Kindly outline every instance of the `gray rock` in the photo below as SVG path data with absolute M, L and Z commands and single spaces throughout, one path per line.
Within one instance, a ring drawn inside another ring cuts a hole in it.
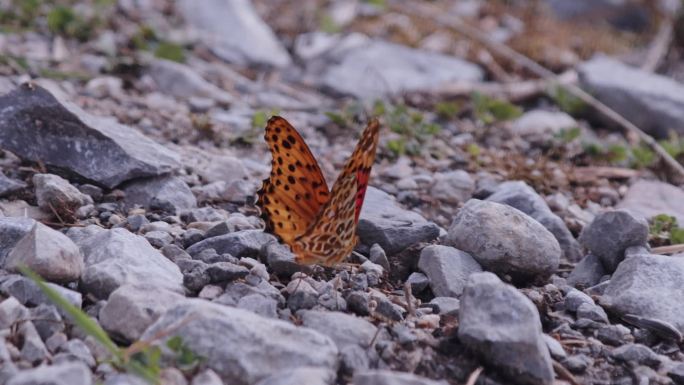
M 364 292 L 353 291 L 346 296 L 345 301 L 346 299 L 348 309 L 352 312 L 361 316 L 369 316 L 371 313 L 371 308 L 370 303 L 371 299 L 369 294 Z
M 162 176 L 160 177 L 133 181 L 125 185 L 123 189 L 126 195 L 125 201 L 127 209 L 137 205 L 153 210 L 159 210 L 166 213 L 174 214 L 178 214 L 183 210 L 193 208 L 197 206 L 197 202 L 192 192 L 185 182 L 178 177 L 168 176 Z
M 439 315 L 457 316 L 460 309 L 460 300 L 456 298 L 450 297 L 434 297 L 429 303 L 437 306 Z
M 684 91 L 684 85 L 668 77 L 628 66 L 617 60 L 606 57 L 596 57 L 578 67 L 581 85 L 601 101 L 651 135 L 661 138 L 666 138 L 671 130 L 677 131 L 680 135 L 684 133 Z
M 206 272 L 210 279 L 210 283 L 224 283 L 234 281 L 245 277 L 249 274 L 249 270 L 245 267 L 228 262 L 217 262 L 208 265 Z
M 661 361 L 660 357 L 647 346 L 640 344 L 627 344 L 614 349 L 610 354 L 610 356 L 615 359 L 619 360 L 633 366 L 642 365 L 646 365 L 657 368 L 660 365 Z
M 317 332 L 307 328 L 297 327 L 287 322 L 265 318 L 244 310 L 219 305 L 196 299 L 188 299 L 171 308 L 143 334 L 142 339 L 149 339 L 170 328 L 174 328 L 174 334 L 181 337 L 189 349 L 198 355 L 206 357 L 205 366 L 215 371 L 225 382 L 238 385 L 252 384 L 282 371 L 300 367 L 317 367 L 335 371 L 338 363 L 337 359 L 338 351 L 333 341 Z
M 8 381 L 6 385 L 89 385 L 93 384 L 92 377 L 89 369 L 84 363 L 71 362 L 48 366 L 45 365 L 30 369 L 21 371 Z
M 54 167 L 102 186 L 113 188 L 122 182 L 133 178 L 155 176 L 175 170 L 180 166 L 178 155 L 153 141 L 131 128 L 120 124 L 111 119 L 96 117 L 85 112 L 75 105 L 66 101 L 59 101 L 46 90 L 36 85 L 27 83 L 10 93 L 0 97 L 0 148 L 8 150 L 24 159 L 43 163 L 49 167 Z
M 132 374 L 117 373 L 107 378 L 103 385 L 147 385 L 148 383 L 140 377 Z
M 274 237 L 271 242 L 265 245 L 262 249 L 260 254 L 265 256 L 265 260 L 269 267 L 273 272 L 275 274 L 279 276 L 290 276 L 296 272 L 311 270 L 307 266 L 299 264 L 295 260 L 295 256 L 287 245 L 279 244 Z
M 0 292 L 6 295 L 9 295 L 15 298 L 21 303 L 26 305 L 35 306 L 42 304 L 52 305 L 53 303 L 31 279 L 18 275 L 12 275 L 0 280 Z M 81 293 L 66 288 L 52 283 L 47 283 L 47 285 L 57 292 L 68 301 L 76 307 L 80 308 L 82 304 L 82 297 Z
M 21 181 L 9 178 L 0 170 L 0 197 L 3 197 L 12 194 L 21 190 L 27 187 L 27 184 Z
M 256 64 L 277 67 L 286 67 L 292 62 L 288 53 L 266 23 L 260 18 L 249 0 L 239 0 L 227 2 L 219 0 L 209 0 L 198 3 L 191 0 L 183 0 L 176 3 L 177 8 L 188 24 L 200 31 L 200 39 L 212 52 L 222 59 L 229 62 L 247 66 Z
M 598 284 L 603 276 L 607 274 L 600 259 L 596 256 L 592 254 L 589 254 L 581 260 L 574 268 L 567 278 L 567 284 L 577 288 L 587 288 Z
M 279 305 L 285 305 L 285 299 L 279 291 L 266 280 L 262 280 L 255 284 L 252 284 L 244 282 L 232 282 L 226 285 L 224 294 L 219 297 L 216 302 L 230 306 L 236 306 L 242 298 L 254 294 L 260 295 L 264 297 L 273 299 L 277 301 Z
M 426 247 L 422 250 L 418 264 L 418 268 L 428 276 L 431 288 L 435 296 L 440 297 L 459 297 L 462 293 L 469 276 L 474 273 L 482 272 L 481 266 L 467 253 L 457 249 L 448 246 L 436 245 L 431 245 Z
M 370 246 L 377 243 L 389 255 L 395 254 L 415 244 L 422 242 L 428 242 L 435 239 L 439 236 L 439 228 L 436 224 L 427 221 L 417 213 L 399 207 L 394 198 L 382 191 L 369 186 L 367 190 L 359 220 L 357 230 L 361 243 Z
M 382 266 L 385 272 L 390 272 L 390 265 L 389 261 L 385 252 L 379 244 L 373 244 L 370 249 L 369 254 L 369 260 L 374 263 L 378 265 Z
M 584 354 L 577 354 L 568 357 L 562 360 L 562 365 L 572 372 L 575 373 L 584 373 L 588 367 L 592 366 L 594 362 L 592 358 Z
M 256 385 L 333 385 L 336 380 L 336 373 L 328 369 L 320 368 L 297 368 L 295 369 L 287 370 L 259 381 Z
M 667 375 L 676 383 L 674 384 L 680 385 L 684 384 L 684 363 L 680 363 L 669 370 Z
M 262 316 L 270 318 L 277 318 L 278 301 L 272 298 L 264 296 L 260 294 L 250 294 L 239 299 L 236 307 L 250 311 Z
M 382 319 L 388 320 L 391 322 L 398 322 L 404 319 L 403 312 L 404 314 L 404 309 L 393 303 L 387 298 L 383 296 L 376 296 L 372 298 L 376 301 L 376 306 L 374 310 L 374 316 L 379 317 Z
M 575 239 L 561 218 L 554 214 L 542 197 L 537 194 L 531 187 L 524 182 L 520 181 L 511 181 L 500 184 L 492 195 L 485 200 L 508 205 L 517 209 L 530 216 L 536 220 L 552 233 L 560 245 L 565 258 L 571 261 L 576 261 L 580 259 L 582 254 L 579 244 Z
M 368 321 L 358 317 L 344 313 L 337 312 L 310 310 L 306 310 L 296 313 L 300 317 L 303 325 L 331 338 L 340 350 L 349 345 L 357 345 L 365 349 L 369 347 L 371 342 L 378 332 L 377 327 Z
M 425 274 L 418 272 L 412 272 L 408 277 L 405 282 L 411 285 L 412 293 L 417 294 L 421 293 L 430 283 L 429 278 Z
M 582 318 L 589 319 L 596 322 L 608 323 L 608 317 L 605 311 L 600 306 L 586 303 L 582 303 L 577 309 L 577 317 L 581 319 Z
M 53 363 L 81 361 L 90 367 L 95 367 L 96 361 L 87 345 L 82 341 L 78 339 L 71 339 L 62 346 L 60 353 L 53 358 Z
M 218 375 L 212 369 L 207 369 L 194 376 L 191 385 L 223 385 L 223 383 Z
M 583 292 L 576 289 L 571 289 L 566 295 L 564 301 L 564 309 L 571 312 L 577 312 L 577 309 L 583 304 L 595 305 L 594 300 L 588 295 Z
M 483 71 L 477 66 L 451 56 L 413 49 L 408 47 L 379 40 L 367 40 L 362 42 L 360 38 L 358 44 L 339 43 L 331 50 L 326 53 L 323 59 L 328 64 L 318 80 L 322 86 L 338 94 L 350 95 L 362 99 L 371 99 L 388 95 L 394 95 L 407 91 L 427 91 L 447 83 L 459 81 L 478 81 L 483 79 Z
M 681 204 L 684 200 L 684 190 L 671 184 L 658 181 L 639 180 L 630 187 L 623 199 L 617 206 L 618 208 L 625 209 L 633 214 L 647 219 L 660 214 L 667 214 L 676 218 L 680 226 L 684 226 L 684 208 Z
M 602 213 L 596 216 L 594 220 L 582 230 L 579 240 L 589 251 L 600 259 L 607 272 L 614 272 L 618 265 L 624 258 L 625 250 L 629 247 L 634 246 L 638 246 L 647 244 L 649 231 L 648 222 L 644 219 L 635 217 L 625 210 L 617 210 Z
M 185 293 L 182 284 L 183 277 L 178 267 L 150 245 L 144 238 L 133 234 L 124 229 L 119 228 L 110 230 L 101 231 L 92 236 L 80 241 L 79 245 L 84 254 L 86 267 L 81 282 L 86 291 L 101 299 L 105 299 L 115 290 L 119 287 L 126 284 L 147 284 L 179 293 Z
M 353 385 L 446 385 L 447 381 L 439 381 L 430 379 L 410 373 L 385 370 L 369 370 L 361 372 L 355 373 L 352 382 Z
M 72 211 L 82 206 L 94 203 L 91 197 L 81 192 L 66 180 L 59 176 L 51 174 L 34 174 L 32 180 L 35 187 L 36 198 L 39 207 L 45 211 L 50 213 L 53 209 L 57 210 L 65 208 Z
M 59 312 L 55 306 L 46 304 L 42 304 L 30 309 L 31 319 L 36 329 L 42 340 L 47 341 L 53 334 L 63 332 L 65 328 L 65 325 Z
M 684 259 L 680 257 L 671 257 L 655 255 L 639 255 L 629 257 L 623 261 L 613 275 L 600 299 L 601 305 L 610 311 L 619 315 L 632 314 L 645 317 L 663 320 L 672 324 L 680 331 L 684 333 L 684 302 L 680 299 L 684 297 L 684 288 L 681 284 L 684 280 Z
M 449 204 L 459 204 L 471 198 L 475 190 L 475 182 L 468 172 L 462 170 L 457 170 L 444 173 L 435 173 L 434 178 L 435 184 L 430 188 L 430 193 L 432 197 Z
M 147 327 L 156 321 L 163 312 L 186 298 L 182 295 L 150 285 L 124 285 L 113 291 L 105 305 L 100 311 L 99 318 L 102 327 L 109 332 L 130 341 L 137 341 Z
M 0 266 L 4 266 L 6 257 L 16 244 L 20 240 L 31 231 L 37 221 L 29 218 L 17 217 L 0 217 Z
M 189 97 L 199 97 L 212 99 L 224 104 L 230 104 L 234 99 L 231 95 L 205 80 L 189 66 L 179 63 L 167 60 L 159 59 L 154 59 L 151 64 L 148 73 L 156 83 L 159 90 L 165 94 L 185 99 Z
M 158 248 L 162 248 L 167 245 L 171 244 L 173 241 L 173 236 L 167 232 L 161 231 L 151 231 L 145 233 L 144 237 L 153 247 Z
M 556 339 L 552 337 L 547 334 L 544 334 L 543 337 L 547 347 L 551 355 L 555 359 L 560 360 L 567 357 L 567 354 L 564 349 L 561 343 Z
M 504 275 L 509 275 L 515 280 L 542 279 L 548 277 L 558 268 L 561 252 L 560 246 L 554 236 L 538 222 L 517 209 L 494 202 L 471 199 L 460 209 L 449 228 L 445 243 L 470 254 L 485 269 Z
M 230 254 L 237 258 L 250 257 L 258 257 L 263 246 L 269 243 L 277 241 L 273 235 L 265 233 L 260 230 L 244 230 L 210 238 L 208 238 L 193 245 L 186 250 L 189 254 L 194 256 L 206 249 L 214 249 L 219 254 Z
M 21 348 L 21 359 L 35 365 L 44 362 L 49 357 L 49 353 L 39 334 L 31 321 L 27 320 L 16 324 L 18 334 L 23 342 Z
M 511 286 L 503 283 L 492 273 L 476 273 L 471 276 L 462 296 L 459 317 L 458 337 L 468 347 L 481 355 L 484 360 L 500 369 L 518 383 L 529 384 L 552 384 L 554 377 L 550 355 L 544 340 L 538 311 L 532 302 L 524 295 Z
M 37 222 L 28 234 L 21 239 L 7 256 L 3 267 L 11 272 L 18 272 L 20 266 L 25 266 L 49 281 L 64 283 L 79 280 L 84 268 L 84 260 L 81 252 L 74 242 L 65 235 L 42 224 Z
M 558 111 L 532 110 L 525 113 L 521 116 L 510 123 L 508 127 L 512 133 L 519 136 L 529 142 L 537 144 L 545 144 L 551 141 L 556 136 L 565 130 L 570 130 L 579 126 L 576 120 L 564 112 Z
M 620 324 L 614 325 L 606 325 L 599 328 L 596 333 L 596 338 L 600 341 L 606 344 L 614 346 L 620 346 L 630 342 L 634 342 L 634 338 L 632 337 L 630 329 Z

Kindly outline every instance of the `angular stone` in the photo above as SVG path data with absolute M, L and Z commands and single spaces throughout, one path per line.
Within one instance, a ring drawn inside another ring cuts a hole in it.
M 469 254 L 457 249 L 448 246 L 434 245 L 426 247 L 422 250 L 418 264 L 418 268 L 429 277 L 431 289 L 435 296 L 440 297 L 459 297 L 462 293 L 469 276 L 474 273 L 482 272 L 481 266 Z
M 606 273 L 606 272 L 600 259 L 593 254 L 589 254 L 578 263 L 567 278 L 567 284 L 579 288 L 588 288 L 597 284 Z
M 405 46 L 378 40 L 359 40 L 358 44 L 338 44 L 325 54 L 325 62 L 329 63 L 320 77 L 320 85 L 338 94 L 350 95 L 362 99 L 371 99 L 388 95 L 394 95 L 408 91 L 428 91 L 448 83 L 460 81 L 478 81 L 483 79 L 483 71 L 475 65 L 454 57 L 431 52 L 418 50 Z
M 8 255 L 4 264 L 4 268 L 11 272 L 18 272 L 20 266 L 25 266 L 49 281 L 62 283 L 74 281 L 79 279 L 84 268 L 83 256 L 77 245 L 63 234 L 40 223 L 36 222 L 30 232 L 19 241 Z
M 618 60 L 603 56 L 592 58 L 578 67 L 581 85 L 597 98 L 649 134 L 661 138 L 666 138 L 671 129 L 680 135 L 684 134 L 684 85 L 668 77 L 641 70 L 624 64 Z
M 58 210 L 62 207 L 73 211 L 82 206 L 94 203 L 91 197 L 81 192 L 66 180 L 57 175 L 49 174 L 34 174 L 32 180 L 36 190 L 36 198 L 39 207 L 48 213 L 52 210 Z
M 517 209 L 494 202 L 471 199 L 459 210 L 448 231 L 445 244 L 467 252 L 485 269 L 504 275 L 509 275 L 516 281 L 543 279 L 551 275 L 558 268 L 561 252 L 558 242 L 551 233 L 538 222 Z
M 471 276 L 461 299 L 458 334 L 460 340 L 477 353 L 489 364 L 498 368 L 518 383 L 534 385 L 551 384 L 554 379 L 552 361 L 544 340 L 538 311 L 532 302 L 524 295 L 511 286 L 504 283 L 492 273 L 476 273 Z
M 386 370 L 369 370 L 355 373 L 352 382 L 353 385 L 444 385 L 449 384 L 443 380 L 439 381 L 430 379 L 411 373 Z
M 578 261 L 581 257 L 581 250 L 580 246 L 561 218 L 554 214 L 542 197 L 537 194 L 536 191 L 524 182 L 520 181 L 512 181 L 502 183 L 497 187 L 495 192 L 485 200 L 509 205 L 532 217 L 540 223 L 553 234 L 561 247 L 564 257 L 571 261 Z
M 143 334 L 142 339 L 150 339 L 164 331 L 174 328 L 174 335 L 180 336 L 187 347 L 197 355 L 206 357 L 205 366 L 215 371 L 227 383 L 242 385 L 252 384 L 282 371 L 302 367 L 314 367 L 336 371 L 338 363 L 338 351 L 333 341 L 317 332 L 307 328 L 297 327 L 287 322 L 265 318 L 244 310 L 224 306 L 197 299 L 188 299 L 174 306 L 163 315 Z M 163 344 L 164 340 L 155 343 Z
M 457 170 L 444 173 L 435 173 L 434 178 L 435 182 L 431 189 L 431 196 L 446 203 L 453 204 L 459 204 L 471 198 L 475 188 L 475 182 L 471 176 L 465 170 Z
M 3 173 L 0 170 L 0 198 L 14 193 L 23 189 L 27 187 L 27 184 L 21 181 L 9 178 Z
M 186 250 L 189 254 L 194 256 L 206 249 L 212 248 L 219 254 L 230 254 L 237 258 L 250 257 L 258 257 L 263 246 L 269 243 L 277 241 L 273 235 L 265 233 L 260 230 L 244 230 L 210 238 L 208 238 L 193 245 Z
M 168 309 L 186 298 L 177 293 L 149 285 L 124 285 L 115 290 L 110 296 L 104 307 L 100 310 L 99 319 L 102 327 L 109 332 L 124 338 L 129 341 L 137 341 L 145 330 L 153 323 Z
M 649 231 L 648 223 L 645 219 L 635 217 L 625 210 L 616 210 L 602 213 L 596 216 L 594 220 L 582 230 L 579 240 L 589 251 L 600 259 L 607 272 L 613 272 L 624 258 L 625 250 L 632 246 L 639 246 L 647 244 Z
M 564 131 L 579 127 L 577 121 L 569 115 L 564 112 L 558 111 L 536 110 L 532 110 L 525 113 L 521 116 L 510 123 L 509 128 L 512 133 L 532 143 L 539 144 L 545 144 Z
M 648 219 L 660 214 L 665 214 L 675 217 L 680 226 L 684 226 L 684 208 L 681 202 L 684 202 L 684 190 L 668 183 L 658 181 L 640 180 L 631 186 L 620 203 L 618 203 L 617 208 L 624 209 L 635 215 Z
M 34 228 L 36 221 L 30 218 L 16 217 L 0 217 L 0 266 L 4 266 L 6 257 L 17 243 Z
M 183 277 L 178 267 L 150 245 L 144 238 L 133 234 L 121 227 L 116 229 L 101 231 L 79 242 L 82 251 L 85 257 L 86 268 L 83 275 L 81 284 L 86 291 L 93 294 L 96 298 L 105 299 L 116 289 L 125 284 L 147 284 L 179 293 L 185 293 L 182 284 Z
M 0 280 L 0 292 L 6 295 L 10 295 L 15 298 L 21 303 L 25 305 L 35 306 L 43 304 L 52 305 L 53 303 L 32 280 L 20 275 L 11 275 Z M 57 292 L 69 302 L 80 309 L 82 305 L 82 293 L 48 282 L 47 285 Z
M 358 225 L 357 232 L 361 243 L 370 246 L 377 243 L 387 254 L 392 255 L 420 242 L 428 242 L 435 239 L 439 236 L 439 228 L 436 224 L 427 221 L 419 214 L 399 207 L 394 198 L 382 191 L 369 186 L 367 190 Z
M 189 66 L 169 60 L 159 59 L 154 59 L 150 66 L 149 74 L 156 83 L 160 91 L 166 94 L 186 99 L 193 96 L 198 97 L 209 98 L 224 104 L 230 104 L 234 99 L 231 95 L 205 80 Z
M 46 90 L 34 84 L 27 83 L 18 87 L 15 91 L 0 97 L 0 148 L 8 150 L 24 159 L 43 163 L 49 167 L 54 167 L 102 186 L 112 188 L 124 181 L 135 178 L 153 176 L 171 172 L 180 166 L 178 155 L 151 140 L 132 128 L 120 124 L 109 118 L 103 118 L 88 114 L 72 103 L 58 100 Z
M 70 362 L 50 366 L 44 365 L 34 368 L 25 370 L 18 373 L 6 383 L 8 385 L 92 385 L 93 383 L 90 370 L 85 364 L 77 362 Z
M 198 205 L 195 197 L 187 184 L 177 177 L 169 176 L 163 176 L 154 178 L 138 180 L 126 184 L 123 188 L 126 195 L 125 200 L 127 208 L 137 205 L 153 210 L 159 210 L 166 213 L 175 214 L 179 214 L 182 210 L 194 208 Z
M 602 306 L 619 315 L 631 314 L 666 321 L 675 326 L 680 332 L 684 333 L 684 300 L 684 286 L 680 283 L 684 282 L 684 258 L 677 256 L 672 257 L 656 255 L 636 255 L 627 258 L 618 266 L 599 301 Z
M 351 315 L 339 312 L 335 312 L 312 310 L 305 310 L 297 313 L 300 317 L 303 325 L 331 338 L 340 350 L 349 345 L 357 345 L 364 348 L 367 348 L 378 332 L 377 327 L 365 319 Z
M 211 51 L 223 60 L 245 66 L 254 65 L 263 65 L 277 67 L 285 67 L 291 63 L 291 58 L 268 25 L 259 16 L 249 0 L 236 0 L 227 2 L 219 0 L 208 0 L 200 2 L 189 0 L 183 0 L 176 3 L 177 8 L 188 24 L 200 31 L 200 39 Z
M 287 370 L 259 381 L 256 385 L 333 385 L 336 380 L 336 373 L 328 369 L 320 368 L 297 368 L 295 369 Z

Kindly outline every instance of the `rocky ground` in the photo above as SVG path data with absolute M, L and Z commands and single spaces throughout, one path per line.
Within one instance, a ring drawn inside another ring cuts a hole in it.
M 675 159 L 684 160 L 684 91 L 683 40 L 678 1 L 528 0 L 504 2 L 479 0 L 411 2 L 435 11 L 430 18 L 405 2 L 337 0 L 280 1 L 162 0 L 49 1 L 0 0 L 0 336 L 0 384 L 113 385 L 156 383 L 201 385 L 378 384 L 684 384 L 684 258 L 675 254 L 684 239 L 684 195 L 681 176 L 662 164 L 654 150 L 566 91 L 534 76 L 528 68 L 466 34 L 457 25 L 476 27 L 492 42 L 512 48 L 579 85 L 658 140 Z M 359 245 L 349 264 L 332 269 L 297 265 L 289 249 L 265 232 L 253 199 L 262 179 L 270 170 L 270 156 L 262 139 L 264 124 L 272 113 L 286 117 L 304 136 L 331 184 L 369 116 L 379 116 L 383 126 L 378 154 L 358 227 Z M 87 329 L 18 269 L 27 266 L 106 331 L 107 338 Z

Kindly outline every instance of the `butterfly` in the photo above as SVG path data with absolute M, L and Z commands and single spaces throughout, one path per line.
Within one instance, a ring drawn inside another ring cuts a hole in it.
M 356 229 L 376 152 L 380 126 L 377 119 L 371 119 L 331 190 L 327 186 L 319 165 L 302 137 L 291 124 L 281 117 L 273 115 L 267 123 L 264 136 L 272 156 L 272 167 L 269 177 L 263 180 L 262 187 L 257 193 L 257 205 L 265 222 L 265 231 L 273 234 L 290 247 L 298 263 L 331 266 L 343 261 L 352 251 L 358 240 Z

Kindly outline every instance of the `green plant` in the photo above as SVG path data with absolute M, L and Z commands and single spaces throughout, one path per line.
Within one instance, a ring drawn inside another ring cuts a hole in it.
M 572 127 L 574 128 L 566 129 L 562 129 L 554 136 L 558 139 L 563 143 L 567 144 L 573 142 L 573 141 L 581 136 L 581 129 L 578 127 Z
M 479 93 L 474 93 L 471 97 L 475 117 L 484 123 L 489 124 L 501 121 L 507 121 L 519 117 L 523 111 L 520 107 L 514 105 L 504 100 L 496 99 L 490 97 Z
M 581 114 L 585 110 L 587 106 L 585 102 L 568 91 L 563 87 L 557 86 L 549 91 L 550 98 L 551 97 L 556 105 L 563 111 L 571 115 L 575 116 Z
M 51 287 L 37 274 L 23 265 L 19 271 L 37 284 L 42 292 L 59 308 L 70 317 L 73 323 L 85 333 L 92 337 L 106 349 L 111 356 L 110 364 L 117 369 L 136 375 L 151 384 L 160 384 L 161 364 L 160 366 L 162 352 L 159 346 L 153 345 L 146 341 L 137 341 L 127 348 L 122 348 L 114 343 L 103 328 L 83 311 L 72 304 Z M 172 337 L 167 342 L 167 346 L 175 353 L 174 361 L 186 365 L 191 363 L 193 368 L 204 359 L 196 355 L 185 346 L 180 337 Z
M 649 167 L 653 165 L 657 159 L 655 152 L 648 147 L 644 145 L 640 145 L 632 148 L 633 163 L 633 167 L 638 168 L 644 168 Z
M 435 111 L 439 117 L 446 120 L 450 120 L 456 118 L 460 112 L 461 108 L 459 104 L 455 102 L 450 102 L 445 101 L 435 104 Z
M 185 54 L 183 46 L 174 43 L 162 41 L 157 46 L 155 50 L 155 56 L 159 58 L 165 59 L 177 62 L 185 62 Z
M 683 154 L 684 154 L 684 140 L 677 135 L 673 134 L 666 140 L 662 140 L 658 142 L 673 158 L 676 158 Z
M 680 244 L 684 243 L 684 228 L 680 228 L 675 217 L 665 214 L 660 214 L 650 218 L 649 233 L 652 241 L 659 243 L 666 241 L 672 244 Z

